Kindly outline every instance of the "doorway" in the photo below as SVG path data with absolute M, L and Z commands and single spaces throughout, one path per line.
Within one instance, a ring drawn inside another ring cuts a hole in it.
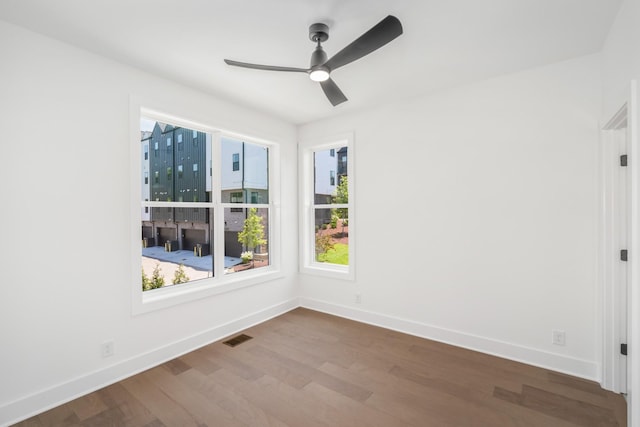
M 628 324 L 628 300 L 629 278 L 628 246 L 630 242 L 630 193 L 628 148 L 628 109 L 626 104 L 605 124 L 601 150 L 602 168 L 602 199 L 603 215 L 600 234 L 601 242 L 601 278 L 603 286 L 603 365 L 602 386 L 606 389 L 621 393 L 627 393 L 627 357 L 622 354 L 622 343 L 627 344 Z

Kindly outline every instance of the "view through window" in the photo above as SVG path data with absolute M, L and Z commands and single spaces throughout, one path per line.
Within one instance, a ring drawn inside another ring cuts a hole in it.
M 342 146 L 329 149 L 313 150 L 314 184 L 313 206 L 315 230 L 315 251 L 314 256 L 315 262 L 349 266 L 349 212 L 348 205 L 349 201 L 348 160 L 348 146 Z
M 235 273 L 253 270 L 269 266 L 269 220 L 271 211 L 269 196 L 269 147 L 227 137 L 214 138 L 212 134 L 142 117 L 140 131 L 141 157 L 141 276 L 142 290 L 147 291 Z

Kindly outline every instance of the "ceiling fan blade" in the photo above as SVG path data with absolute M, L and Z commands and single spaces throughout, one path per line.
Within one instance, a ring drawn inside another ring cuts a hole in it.
M 343 102 L 347 101 L 346 97 L 334 81 L 330 78 L 326 80 L 319 83 L 320 84 L 325 94 L 333 106 L 335 106 Z
M 308 69 L 291 67 L 287 67 L 266 65 L 248 63 L 242 62 L 226 59 L 224 59 L 225 63 L 232 66 L 254 69 L 273 71 L 299 72 L 309 73 L 311 71 Z
M 357 39 L 329 59 L 324 65 L 331 70 L 334 70 L 359 59 L 383 46 L 398 37 L 404 32 L 401 23 L 396 17 L 389 15 Z

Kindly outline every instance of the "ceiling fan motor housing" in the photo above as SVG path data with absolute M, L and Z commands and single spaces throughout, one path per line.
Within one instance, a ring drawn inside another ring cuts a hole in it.
M 311 24 L 309 28 L 309 37 L 311 41 L 317 43 L 317 45 L 311 56 L 310 65 L 312 72 L 321 70 L 327 73 L 323 75 L 320 81 L 326 80 L 328 76 L 329 70 L 325 67 L 321 66 L 329 60 L 326 53 L 320 44 L 328 39 L 328 26 L 321 23 Z M 312 75 L 312 80 L 317 80 L 313 77 Z
M 320 23 L 314 23 L 309 28 L 309 37 L 311 41 L 316 42 L 322 42 L 326 41 L 329 37 L 328 32 L 329 28 L 326 24 Z
M 326 53 L 320 45 L 318 45 L 312 54 L 310 62 L 310 66 L 312 69 L 317 66 L 324 64 L 327 60 L 328 58 Z

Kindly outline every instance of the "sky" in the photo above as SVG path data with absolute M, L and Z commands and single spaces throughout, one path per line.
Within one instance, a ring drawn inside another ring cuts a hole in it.
M 141 116 L 140 123 L 140 130 L 143 131 L 153 131 L 153 128 L 156 122 L 157 121 L 149 119 L 142 117 Z

